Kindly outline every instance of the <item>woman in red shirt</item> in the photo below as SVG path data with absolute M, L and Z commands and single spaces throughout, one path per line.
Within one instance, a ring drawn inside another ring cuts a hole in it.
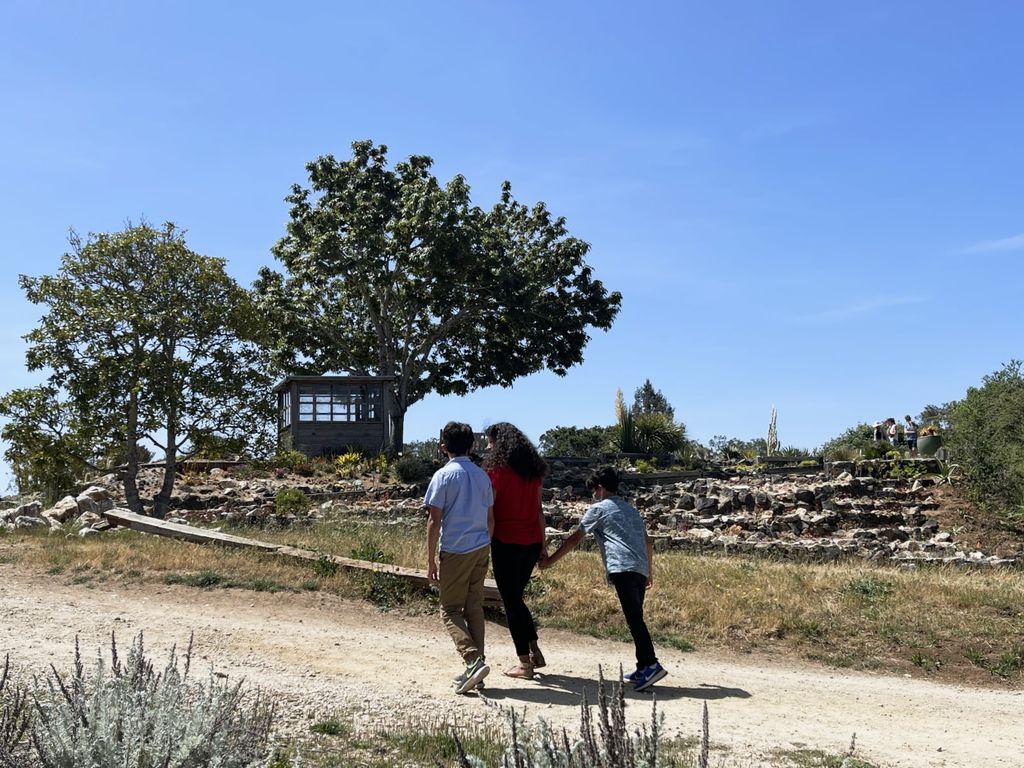
M 533 570 L 545 549 L 545 523 L 541 501 L 542 482 L 549 468 L 530 441 L 518 428 L 507 422 L 500 422 L 485 429 L 489 454 L 484 464 L 492 483 L 494 494 L 494 529 L 491 542 L 491 556 L 494 575 L 505 609 L 508 626 L 520 664 L 504 672 L 507 676 L 525 679 L 533 678 L 534 670 L 546 664 L 539 647 L 537 632 L 533 618 L 524 600 L 524 593 Z

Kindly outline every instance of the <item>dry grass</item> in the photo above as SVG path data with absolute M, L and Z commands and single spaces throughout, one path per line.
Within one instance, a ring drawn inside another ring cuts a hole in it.
M 924 670 L 940 678 L 991 683 L 1000 680 L 1021 684 L 1024 658 L 1024 576 L 1018 571 L 969 571 L 940 568 L 901 570 L 858 563 L 815 565 L 667 554 L 657 555 L 654 584 L 645 612 L 655 641 L 680 648 L 722 646 L 738 650 L 783 650 L 835 666 L 903 672 Z M 547 588 L 536 602 L 546 616 L 546 623 L 601 634 L 626 635 L 613 593 L 604 587 L 600 561 L 595 553 L 576 553 L 544 576 Z
M 790 654 L 834 666 L 929 675 L 939 679 L 1018 687 L 1024 682 L 1024 575 L 1019 571 L 992 571 L 933 568 L 902 570 L 858 563 L 817 565 L 660 553 L 656 556 L 655 587 L 649 594 L 646 615 L 657 644 L 686 650 L 697 647 Z M 175 582 L 201 587 L 239 587 L 260 590 L 322 590 L 348 598 L 370 598 L 386 607 L 401 604 L 414 613 L 432 609 L 428 599 L 402 593 L 396 584 L 367 584 L 366 575 L 324 569 L 244 551 L 222 549 L 125 532 L 86 539 L 32 534 L 0 535 L 0 558 L 80 583 L 116 579 Z M 531 600 L 542 626 L 559 627 L 597 636 L 629 638 L 613 591 L 606 585 L 597 553 L 580 551 L 566 558 L 531 584 Z M 348 522 L 321 523 L 309 528 L 272 531 L 237 531 L 251 537 L 349 557 L 357 549 L 382 551 L 395 564 L 424 568 L 424 537 L 422 529 Z

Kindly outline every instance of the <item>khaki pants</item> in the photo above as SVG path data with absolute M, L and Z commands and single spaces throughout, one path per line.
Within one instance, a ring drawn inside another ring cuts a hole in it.
M 457 650 L 467 665 L 484 656 L 484 643 L 485 623 L 483 609 L 483 590 L 489 557 L 489 546 L 485 545 L 477 550 L 463 554 L 450 553 L 442 551 L 439 558 L 439 584 L 442 620 L 453 640 Z

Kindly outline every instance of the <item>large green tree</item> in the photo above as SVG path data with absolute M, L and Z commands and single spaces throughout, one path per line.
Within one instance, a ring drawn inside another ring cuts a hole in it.
M 140 449 L 144 443 L 158 447 L 165 461 L 163 480 L 153 500 L 153 515 L 165 515 L 174 483 L 176 462 L 192 441 L 211 433 L 252 438 L 266 434 L 270 411 L 268 368 L 259 343 L 263 325 L 248 292 L 227 275 L 223 260 L 198 254 L 187 248 L 183 232 L 170 222 L 157 229 L 145 223 L 113 234 L 91 235 L 84 240 L 73 232 L 57 275 L 19 278 L 30 302 L 47 308 L 38 326 L 26 336 L 28 368 L 49 372 L 47 385 L 33 390 L 18 390 L 5 396 L 0 412 L 11 420 L 3 432 L 11 445 L 7 458 L 37 457 L 47 445 L 54 445 L 87 465 L 117 442 L 124 444 L 124 481 L 128 505 L 138 513 L 145 509 L 136 483 Z
M 291 221 L 274 251 L 287 273 L 263 269 L 255 285 L 266 313 L 280 333 L 275 351 L 277 364 L 293 373 L 341 373 L 394 376 L 393 448 L 401 448 L 405 412 L 428 393 L 461 394 L 490 385 L 510 386 L 515 379 L 546 368 L 560 375 L 582 360 L 590 328 L 609 329 L 620 307 L 621 294 L 607 291 L 584 260 L 590 245 L 568 233 L 564 218 L 553 216 L 542 202 L 529 207 L 514 200 L 509 182 L 504 182 L 498 202 L 487 211 L 473 204 L 466 179 L 458 175 L 442 185 L 431 172 L 432 159 L 417 154 L 389 168 L 386 146 L 359 141 L 346 161 L 325 155 L 307 165 L 310 188 L 295 185 L 290 196 Z
M 1006 518 L 1019 528 L 1024 527 L 1024 362 L 1012 359 L 1000 369 L 984 377 L 981 386 L 969 388 L 963 399 L 942 407 L 948 429 L 944 434 L 954 461 L 963 467 L 972 492 L 976 498 L 990 503 L 1004 511 Z M 943 420 L 940 414 L 935 421 Z

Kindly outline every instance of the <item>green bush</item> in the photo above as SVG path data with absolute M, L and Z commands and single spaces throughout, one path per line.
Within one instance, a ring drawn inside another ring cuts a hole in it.
M 439 442 L 436 438 L 427 440 L 406 442 L 402 449 L 402 455 L 406 457 L 416 457 L 429 464 L 438 460 L 441 455 L 439 451 Z
M 288 450 L 277 453 L 271 458 L 270 463 L 271 467 L 284 469 L 293 470 L 297 467 L 309 466 L 309 458 L 301 452 L 296 450 Z
M 638 459 L 635 464 L 636 471 L 641 474 L 645 474 L 657 471 L 657 462 L 653 460 L 649 461 L 644 459 Z
M 339 475 L 350 478 L 354 477 L 361 473 L 364 468 L 365 458 L 360 452 L 354 451 L 348 451 L 337 456 L 334 461 L 335 469 Z
M 891 445 L 886 441 L 872 441 L 861 449 L 862 458 L 870 460 L 887 458 L 887 454 L 891 451 Z
M 311 505 L 311 501 L 305 492 L 296 488 L 283 488 L 276 493 L 275 498 L 275 509 L 278 515 L 301 515 L 306 513 L 309 509 Z
M 426 462 L 418 456 L 402 456 L 394 462 L 392 466 L 396 477 L 403 483 L 415 483 L 428 479 L 431 474 L 431 465 Z
M 406 581 L 395 574 L 377 571 L 369 572 L 357 572 L 353 575 L 361 588 L 362 598 L 385 610 L 398 605 L 406 604 L 412 595 L 412 589 Z M 393 554 L 383 549 L 379 540 L 373 537 L 363 539 L 351 551 L 351 557 L 362 561 L 386 564 L 393 564 L 395 559 Z
M 1003 509 L 1010 521 L 1019 525 L 1024 524 L 1024 377 L 1021 360 L 1013 360 L 997 372 L 984 377 L 980 388 L 970 388 L 964 399 L 952 405 L 950 415 L 951 429 L 944 433 L 944 440 L 955 460 L 963 468 L 970 491 L 975 498 Z
M 596 457 L 610 450 L 615 428 L 611 426 L 595 426 L 586 428 L 558 426 L 544 432 L 540 437 L 539 445 L 541 453 L 547 456 L 558 456 L 587 458 Z
M 858 453 L 862 453 L 867 449 L 877 444 L 873 437 L 873 427 L 865 423 L 860 423 L 848 429 L 840 435 L 825 443 L 818 451 L 829 461 L 851 460 Z
M 181 664 L 174 651 L 160 674 L 145 657 L 141 632 L 122 663 L 116 643 L 112 641 L 110 665 L 99 658 L 93 676 L 86 677 L 76 639 L 73 672 L 63 676 L 54 669 L 48 681 L 36 684 L 34 695 L 37 705 L 31 740 L 40 764 L 52 768 L 122 768 L 214 766 L 238 768 L 255 765 L 265 756 L 269 732 L 274 718 L 274 705 L 259 692 L 244 691 L 241 682 L 231 685 L 212 676 L 205 684 L 190 679 L 191 641 Z

